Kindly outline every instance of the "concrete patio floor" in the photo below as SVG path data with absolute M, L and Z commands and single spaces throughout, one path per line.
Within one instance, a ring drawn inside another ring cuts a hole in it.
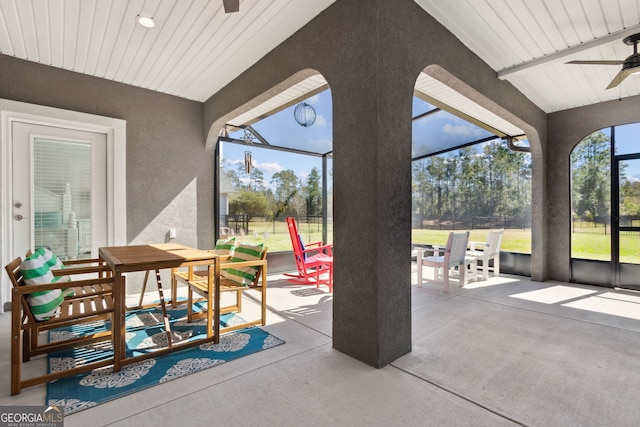
M 332 349 L 332 297 L 326 289 L 288 283 L 282 275 L 270 276 L 268 295 L 269 312 L 267 330 L 288 343 L 65 417 L 65 426 L 251 425 L 260 426 L 396 426 L 487 426 L 510 425 L 545 426 L 640 426 L 640 408 L 637 404 L 640 382 L 640 293 L 556 282 L 532 282 L 526 278 L 504 276 L 470 284 L 464 290 L 454 285 L 448 295 L 435 285 L 415 286 L 415 262 L 412 290 L 412 352 L 377 370 Z M 0 405 L 44 405 L 45 386 L 32 387 L 13 397 L 9 395 L 9 314 L 0 314 Z M 258 296 L 249 290 L 248 299 Z

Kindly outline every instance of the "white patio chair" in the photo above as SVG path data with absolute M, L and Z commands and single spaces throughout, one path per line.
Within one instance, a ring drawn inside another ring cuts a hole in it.
M 466 284 L 467 279 L 466 270 L 470 262 L 474 262 L 476 258 L 465 258 L 469 236 L 469 231 L 458 233 L 450 232 L 446 246 L 444 249 L 444 255 L 423 257 L 424 249 L 418 249 L 417 263 L 418 265 L 418 286 L 422 287 L 423 280 L 422 273 L 423 266 L 434 268 L 434 283 L 443 283 L 443 292 L 449 292 L 449 284 L 450 270 L 458 266 L 459 274 L 459 282 L 462 287 Z M 442 280 L 439 280 L 440 275 L 439 269 L 442 269 Z
M 472 269 L 477 268 L 478 260 L 482 261 L 482 266 L 483 280 L 488 280 L 490 269 L 493 273 L 494 278 L 495 277 L 499 276 L 500 268 L 500 247 L 502 238 L 504 233 L 504 229 L 498 230 L 491 230 L 488 235 L 487 240 L 484 246 L 483 250 L 475 250 L 475 247 L 471 247 L 471 250 L 467 251 L 466 256 L 469 258 L 474 258 L 476 262 L 472 264 Z

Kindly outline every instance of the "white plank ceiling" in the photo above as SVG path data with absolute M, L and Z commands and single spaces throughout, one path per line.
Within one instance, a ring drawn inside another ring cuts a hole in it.
M 623 37 L 640 32 L 640 0 L 414 0 L 425 10 L 432 15 L 497 72 L 499 77 L 509 81 L 544 111 L 551 112 L 639 94 L 640 90 L 640 77 L 629 77 L 618 87 L 609 90 L 605 89 L 620 69 L 620 65 L 570 65 L 565 62 L 572 60 L 623 60 L 633 53 L 633 48 L 622 43 Z
M 0 0 L 0 53 L 203 102 L 332 4 L 336 0 L 240 0 L 240 13 L 225 14 L 220 0 Z M 568 60 L 623 59 L 632 53 L 631 47 L 622 43 L 623 37 L 640 31 L 640 0 L 414 0 L 426 11 L 431 14 L 496 71 L 498 76 L 509 81 L 546 112 L 550 112 L 640 94 L 640 77 L 630 77 L 615 89 L 604 90 L 619 70 L 619 66 L 567 65 Z M 321 78 L 308 80 L 274 101 L 267 109 L 275 109 L 326 82 Z M 135 18 L 139 15 L 153 16 L 158 26 L 147 30 L 137 24 Z M 254 118 L 268 113 L 263 108 L 256 111 Z M 250 113 L 240 121 L 249 122 L 252 118 Z
M 0 53 L 78 72 L 154 90 L 198 101 L 205 101 L 271 50 L 306 24 L 336 0 L 240 0 L 240 12 L 225 14 L 222 0 L 0 0 Z M 152 16 L 157 25 L 149 30 L 137 24 L 137 15 Z

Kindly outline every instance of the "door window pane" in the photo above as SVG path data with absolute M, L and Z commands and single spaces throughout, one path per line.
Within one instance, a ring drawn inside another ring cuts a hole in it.
M 631 154 L 640 152 L 640 139 L 639 135 L 640 131 L 640 123 L 634 123 L 632 124 L 624 125 L 615 127 L 615 154 L 618 155 Z
M 640 227 L 640 159 L 633 159 L 619 162 L 620 174 L 619 183 L 619 203 L 620 227 Z M 628 230 L 624 230 L 620 232 L 620 262 L 640 264 L 640 232 Z
M 89 143 L 54 140 L 50 139 L 36 138 L 34 142 L 33 160 L 34 216 L 34 228 L 35 248 L 46 246 L 62 259 L 88 258 L 91 254 L 91 147 Z

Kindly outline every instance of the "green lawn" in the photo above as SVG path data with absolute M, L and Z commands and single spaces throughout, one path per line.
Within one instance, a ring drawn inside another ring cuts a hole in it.
M 237 238 L 241 241 L 247 242 L 262 243 L 269 247 L 269 252 L 288 251 L 292 250 L 291 243 L 285 222 L 268 222 L 252 221 L 250 225 L 250 232 L 245 235 L 238 235 Z M 590 233 L 573 233 L 572 238 L 572 257 L 577 258 L 610 261 L 610 235 Z M 520 253 L 531 253 L 531 231 L 527 229 L 506 229 L 501 246 L 501 251 Z M 445 245 L 449 230 L 434 230 L 412 229 L 412 244 L 428 244 Z M 621 262 L 640 263 L 640 239 L 636 236 L 623 236 L 621 238 Z M 299 231 L 305 243 L 314 242 L 322 240 L 321 223 L 298 223 Z M 470 241 L 485 243 L 489 230 L 470 230 Z M 332 224 L 329 224 L 329 242 L 332 242 Z
M 507 229 L 504 233 L 501 248 L 502 251 L 522 253 L 531 253 L 531 233 L 529 229 Z M 443 246 L 446 245 L 449 230 L 432 230 L 414 229 L 412 232 L 412 244 L 434 244 Z M 489 230 L 470 230 L 470 241 L 475 242 L 486 242 Z
M 586 233 L 574 233 L 572 236 L 572 250 L 571 257 L 576 258 L 590 259 L 607 261 L 611 261 L 611 254 L 610 235 Z M 640 238 L 636 235 L 620 235 L 620 261 L 630 263 L 640 263 Z
M 291 251 L 292 246 L 286 222 L 276 221 L 277 222 L 251 221 L 249 233 L 236 235 L 237 240 L 250 243 L 262 243 L 267 246 L 270 252 Z M 303 222 L 297 224 L 299 233 L 301 234 L 302 238 L 305 243 L 316 242 L 322 240 L 322 225 L 314 223 L 311 224 Z M 331 242 L 332 225 L 330 223 L 329 228 L 329 242 Z

